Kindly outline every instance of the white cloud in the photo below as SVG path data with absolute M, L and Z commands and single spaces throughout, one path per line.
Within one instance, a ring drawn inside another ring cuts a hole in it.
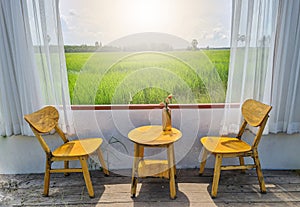
M 69 15 L 72 16 L 78 16 L 77 12 L 75 10 L 72 9 L 69 11 Z

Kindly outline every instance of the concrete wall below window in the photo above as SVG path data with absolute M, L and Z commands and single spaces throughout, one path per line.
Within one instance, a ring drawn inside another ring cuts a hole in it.
M 144 125 L 161 125 L 161 110 L 156 109 L 152 110 L 98 110 L 100 111 L 78 110 L 74 111 L 74 118 L 77 131 L 76 134 L 70 136 L 70 139 L 93 137 L 102 137 L 104 141 L 102 149 L 110 170 L 119 169 L 127 169 L 132 167 L 133 155 L 133 144 L 127 137 L 128 132 L 136 127 Z M 172 112 L 172 126 L 181 130 L 183 135 L 181 139 L 175 143 L 175 153 L 177 168 L 199 168 L 199 157 L 202 147 L 199 140 L 200 137 L 208 135 L 218 135 L 221 126 L 221 122 L 223 115 L 223 109 L 174 109 Z M 44 172 L 45 164 L 45 154 L 36 138 L 23 136 L 12 136 L 10 137 L 0 137 L 0 174 L 40 173 Z M 289 135 L 283 134 L 270 134 L 263 137 L 259 146 L 259 152 L 261 163 L 263 169 L 300 169 L 300 152 L 299 148 L 300 144 L 300 134 Z M 150 159 L 166 159 L 166 151 L 163 149 L 157 149 L 146 149 L 145 156 Z M 46 140 L 52 150 L 62 143 L 56 134 L 46 136 Z M 89 164 L 91 168 L 99 168 L 98 162 L 95 156 L 92 156 Z M 247 131 L 243 137 L 248 143 L 252 143 L 253 134 Z M 237 164 L 238 159 L 225 159 L 223 164 Z M 214 159 L 211 155 L 207 162 L 207 167 L 213 169 Z M 70 167 L 77 167 L 79 163 L 73 162 Z M 61 166 L 62 163 L 56 163 L 53 167 Z M 246 162 L 252 161 L 247 159 Z

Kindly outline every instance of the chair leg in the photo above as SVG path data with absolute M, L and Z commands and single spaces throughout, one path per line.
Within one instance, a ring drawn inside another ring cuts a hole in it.
M 98 158 L 103 169 L 104 174 L 108 176 L 109 174 L 109 172 L 105 162 L 103 156 L 101 149 L 100 148 L 97 150 Z
M 69 169 L 69 161 L 64 161 L 64 169 Z M 65 176 L 69 176 L 71 174 L 67 172 L 64 173 Z
M 46 165 L 44 179 L 44 190 L 43 194 L 44 196 L 48 196 L 49 194 L 50 177 L 50 173 L 51 165 L 50 161 L 46 160 Z
M 258 155 L 258 152 L 256 151 L 254 151 L 254 155 L 253 158 L 256 166 L 256 170 L 258 178 L 258 179 L 260 186 L 261 193 L 266 193 L 266 189 L 264 179 L 262 172 L 260 163 Z
M 239 159 L 240 165 L 243 166 L 245 165 L 244 158 L 245 157 L 240 156 Z M 244 169 L 242 169 L 241 172 L 244 173 L 247 171 Z
M 215 162 L 214 173 L 213 181 L 211 194 L 212 198 L 215 198 L 217 196 L 218 186 L 220 176 L 222 160 L 222 155 L 220 154 L 216 154 L 216 158 Z
M 88 168 L 87 161 L 87 157 L 80 157 L 80 160 L 79 158 L 82 167 L 83 173 L 84 178 L 86 185 L 89 195 L 89 197 L 93 198 L 94 196 L 94 192 L 91 180 L 90 175 Z
M 134 158 L 132 170 L 132 174 L 131 189 L 131 197 L 134 198 L 135 198 L 136 194 L 138 179 L 138 166 L 141 159 L 143 159 L 143 157 L 140 157 L 141 155 L 140 149 L 141 151 L 143 148 L 139 146 L 139 145 L 135 143 L 134 146 Z
M 203 174 L 206 163 L 208 152 L 203 146 L 202 151 L 202 157 L 200 165 L 199 175 L 202 175 Z

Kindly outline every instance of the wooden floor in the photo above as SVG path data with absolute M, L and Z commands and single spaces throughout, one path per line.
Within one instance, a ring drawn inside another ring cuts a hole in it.
M 198 169 L 190 169 L 186 170 L 177 170 L 177 197 L 174 201 L 169 198 L 169 191 L 168 180 L 156 178 L 139 179 L 137 197 L 133 199 L 130 196 L 130 170 L 117 171 L 112 173 L 110 177 L 104 177 L 102 172 L 98 171 L 92 171 L 91 175 L 96 197 L 92 199 L 89 198 L 82 175 L 78 173 L 72 174 L 66 178 L 61 174 L 51 174 L 50 194 L 49 197 L 42 197 L 43 185 L 43 174 L 11 175 L 0 175 L 0 206 L 101 206 L 120 207 L 135 206 L 139 207 L 160 206 L 166 207 L 171 206 L 178 206 L 182 207 L 193 206 L 206 206 L 204 207 L 216 206 L 300 206 L 300 176 L 298 171 L 263 171 L 267 189 L 267 194 L 260 194 L 255 171 L 247 171 L 246 174 L 242 174 L 238 171 L 226 171 L 222 172 L 219 186 L 218 197 L 213 200 L 210 196 L 212 177 L 213 171 L 209 169 L 205 171 L 204 176 L 198 177 Z

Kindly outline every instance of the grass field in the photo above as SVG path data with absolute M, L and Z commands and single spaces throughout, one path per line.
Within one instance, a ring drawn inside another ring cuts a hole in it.
M 137 104 L 160 103 L 170 93 L 174 94 L 174 98 L 173 103 L 187 104 L 194 103 L 213 103 L 224 102 L 227 83 L 230 49 L 226 50 L 183 51 L 177 51 L 165 53 L 157 52 L 135 52 L 137 53 L 115 52 L 83 53 L 66 53 L 66 57 L 70 94 L 72 104 L 89 104 L 93 105 L 104 104 Z

